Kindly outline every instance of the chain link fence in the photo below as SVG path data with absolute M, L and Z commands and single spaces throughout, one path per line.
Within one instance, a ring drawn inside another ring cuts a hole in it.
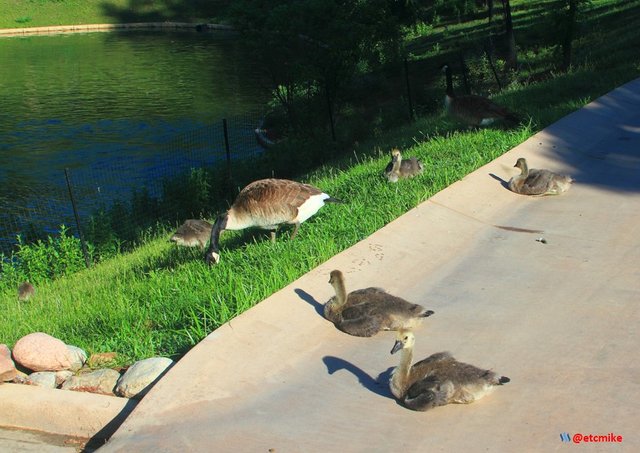
M 102 233 L 115 234 L 120 241 L 134 240 L 144 228 L 163 221 L 175 224 L 188 216 L 206 215 L 212 208 L 206 205 L 233 176 L 234 165 L 259 158 L 265 149 L 257 142 L 255 129 L 261 122 L 261 114 L 250 113 L 245 115 L 221 120 L 204 127 L 174 136 L 160 137 L 153 143 L 138 144 L 118 152 L 109 151 L 110 157 L 92 156 L 89 162 L 76 161 L 73 165 L 56 172 L 46 181 L 32 180 L 11 196 L 0 195 L 0 252 L 8 256 L 17 247 L 19 234 L 24 244 L 55 235 L 65 224 L 76 237 L 82 230 L 92 240 L 99 240 Z M 203 177 L 198 181 L 198 171 L 206 169 L 221 177 L 212 183 L 221 187 L 211 188 L 212 182 Z M 210 188 L 206 197 L 195 195 L 204 188 Z M 194 183 L 200 187 L 190 187 Z

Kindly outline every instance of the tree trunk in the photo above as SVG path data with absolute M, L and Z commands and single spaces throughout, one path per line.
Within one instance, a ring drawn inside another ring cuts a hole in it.
M 502 90 L 502 86 L 494 63 L 494 54 L 493 31 L 492 23 L 493 15 L 493 0 L 487 0 L 486 4 L 487 8 L 489 31 L 488 39 L 485 48 L 486 57 L 500 91 Z
M 514 33 L 511 13 L 511 9 L 510 5 L 509 0 L 502 0 L 504 18 L 505 22 L 505 36 L 507 44 L 507 52 L 506 67 L 509 69 L 517 69 L 517 53 Z
M 577 0 L 567 0 L 568 6 L 568 10 L 564 27 L 565 31 L 563 38 L 562 49 L 562 68 L 565 72 L 570 68 L 572 57 L 572 43 L 574 36 L 576 16 L 577 16 Z

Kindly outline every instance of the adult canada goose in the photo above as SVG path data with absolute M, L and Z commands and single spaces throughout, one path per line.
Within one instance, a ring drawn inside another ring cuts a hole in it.
M 445 106 L 448 112 L 451 116 L 455 117 L 473 127 L 488 126 L 498 123 L 502 123 L 510 126 L 519 123 L 519 118 L 514 113 L 485 97 L 474 95 L 464 95 L 458 96 L 454 95 L 451 69 L 448 64 L 444 64 L 441 69 L 445 72 L 447 86 L 446 87 Z
M 387 166 L 384 173 L 389 182 L 396 182 L 402 178 L 410 178 L 422 173 L 424 169 L 424 167 L 421 161 L 414 157 L 403 160 L 401 153 L 398 149 L 394 149 L 391 151 L 392 159 Z
M 525 158 L 519 158 L 514 166 L 520 169 L 521 173 L 511 178 L 508 184 L 509 189 L 516 193 L 524 195 L 558 195 L 568 190 L 572 184 L 573 180 L 570 176 L 558 174 L 548 170 L 540 169 L 529 169 Z
M 25 281 L 26 282 L 21 283 L 18 288 L 18 299 L 21 301 L 28 301 L 30 297 L 31 297 L 35 294 L 35 289 L 33 285 L 29 282 Z
M 300 224 L 316 213 L 326 202 L 334 202 L 341 203 L 342 201 L 331 197 L 314 186 L 294 181 L 282 179 L 262 179 L 249 184 L 239 193 L 229 210 L 218 217 L 211 230 L 209 247 L 205 254 L 205 259 L 208 264 L 218 263 L 220 258 L 219 241 L 220 234 L 224 230 L 240 230 L 251 227 L 271 230 L 271 240 L 275 242 L 275 230 L 282 224 L 294 224 L 294 229 L 290 239 L 295 238 Z
M 414 333 L 407 331 L 399 331 L 391 355 L 402 349 L 399 367 L 394 368 L 390 381 L 390 391 L 403 406 L 413 410 L 424 411 L 451 403 L 471 403 L 481 398 L 491 391 L 495 386 L 504 384 L 510 381 L 509 377 L 499 376 L 489 370 L 484 370 L 469 364 L 459 362 L 447 352 L 436 353 L 423 360 L 411 365 L 415 340 Z
M 174 242 L 178 245 L 189 247 L 194 247 L 199 246 L 203 250 L 211 234 L 212 224 L 206 221 L 198 219 L 188 219 L 181 225 L 171 237 L 170 241 Z
M 334 269 L 330 274 L 329 282 L 334 288 L 336 295 L 327 302 L 324 307 L 324 317 L 333 323 L 340 330 L 351 335 L 363 337 L 370 337 L 383 330 L 410 329 L 416 327 L 422 322 L 423 318 L 431 316 L 434 312 L 423 307 L 387 293 L 384 289 L 372 287 L 357 290 L 347 294 L 342 272 Z

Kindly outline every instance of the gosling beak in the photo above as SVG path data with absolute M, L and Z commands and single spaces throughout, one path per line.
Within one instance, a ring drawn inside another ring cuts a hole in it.
M 397 340 L 394 345 L 390 353 L 393 354 L 397 352 L 403 348 L 403 343 L 399 340 Z

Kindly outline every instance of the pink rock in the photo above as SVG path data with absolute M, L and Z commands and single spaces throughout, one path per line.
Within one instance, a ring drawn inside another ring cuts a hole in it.
M 41 332 L 28 334 L 17 341 L 13 350 L 13 357 L 16 362 L 29 369 L 35 371 L 56 371 L 68 369 L 72 366 L 72 359 L 69 351 L 65 343 L 60 340 Z
M 16 376 L 17 372 L 15 365 L 11 357 L 11 352 L 7 345 L 3 344 L 0 344 L 0 381 L 9 381 L 13 380 Z

